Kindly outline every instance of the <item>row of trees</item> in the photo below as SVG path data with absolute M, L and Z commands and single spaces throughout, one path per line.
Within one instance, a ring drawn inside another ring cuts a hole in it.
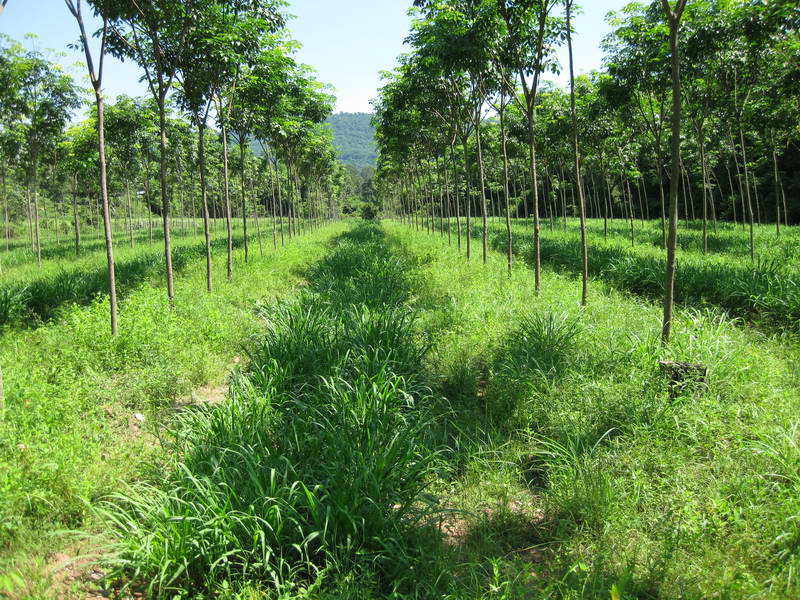
M 379 151 L 379 185 L 388 209 L 405 217 L 454 217 L 459 245 L 464 224 L 467 258 L 471 256 L 472 221 L 477 214 L 483 221 L 483 258 L 487 252 L 487 219 L 493 215 L 506 217 L 509 270 L 512 264 L 512 217 L 533 217 L 535 290 L 541 288 L 540 217 L 580 217 L 584 261 L 583 302 L 588 298 L 586 216 L 634 219 L 660 218 L 668 262 L 668 291 L 671 286 L 679 203 L 683 218 L 702 217 L 704 247 L 716 219 L 732 218 L 751 228 L 751 255 L 755 256 L 752 231 L 757 222 L 772 219 L 777 232 L 800 214 L 800 204 L 790 202 L 800 183 L 789 167 L 798 158 L 798 120 L 800 84 L 798 29 L 800 15 L 790 0 L 705 0 L 633 3 L 610 17 L 614 30 L 604 42 L 605 70 L 575 79 L 572 56 L 573 0 L 415 0 L 415 21 L 407 41 L 411 47 L 396 71 L 385 74 L 386 82 L 375 104 Z M 544 78 L 562 69 L 555 55 L 560 45 L 567 45 L 569 90 L 543 83 Z M 668 338 L 672 302 L 666 299 L 664 338 Z
M 60 245 L 72 232 L 76 255 L 80 254 L 82 243 L 81 233 L 87 226 L 103 233 L 97 174 L 98 152 L 96 136 L 96 117 L 92 117 L 70 124 L 45 145 L 38 177 L 41 182 L 41 197 L 35 209 L 25 178 L 32 175 L 22 126 L 7 132 L 3 177 L 7 183 L 3 197 L 4 245 L 9 250 L 14 234 L 12 224 L 26 222 L 32 252 L 37 253 L 36 223 Z M 232 217 L 239 219 L 254 217 L 260 239 L 259 217 L 275 216 L 275 239 L 281 240 L 284 216 L 286 220 L 286 236 L 293 232 L 296 218 L 335 212 L 340 208 L 337 199 L 353 193 L 351 173 L 337 162 L 329 152 L 317 156 L 307 147 L 296 183 L 277 152 L 268 145 L 264 151 L 257 140 L 246 138 L 243 145 L 234 137 L 230 162 L 231 171 L 237 175 L 230 180 L 232 197 L 241 201 L 231 203 Z M 158 187 L 158 134 L 155 107 L 150 99 L 120 96 L 115 103 L 107 105 L 105 121 L 110 209 L 116 237 L 132 247 L 136 244 L 135 232 L 143 230 L 151 242 L 154 236 L 153 219 L 160 217 L 161 208 L 156 196 Z M 172 228 L 195 234 L 203 214 L 198 202 L 197 130 L 174 109 L 167 116 L 169 146 L 168 180 L 172 194 L 172 210 L 178 221 Z M 212 229 L 218 228 L 225 214 L 221 136 L 217 130 L 205 130 L 208 205 Z M 322 192 L 327 197 L 325 206 L 320 205 Z M 320 135 L 327 138 L 328 130 L 319 130 Z
M 276 218 L 275 242 L 287 235 L 297 234 L 300 218 L 317 220 L 335 215 L 337 194 L 346 192 L 349 176 L 337 160 L 330 131 L 322 124 L 332 110 L 333 99 L 307 68 L 293 60 L 294 43 L 287 39 L 279 0 L 153 0 L 137 3 L 106 0 L 65 0 L 66 8 L 74 18 L 94 94 L 94 106 L 87 120 L 70 126 L 72 114 L 81 105 L 81 92 L 71 77 L 40 54 L 5 39 L 0 52 L 0 142 L 0 171 L 2 175 L 6 248 L 15 211 L 5 180 L 17 177 L 25 190 L 24 209 L 31 223 L 31 244 L 41 259 L 39 195 L 41 179 L 46 180 L 58 213 L 65 214 L 64 187 L 71 191 L 76 250 L 80 251 L 80 213 L 80 199 L 97 210 L 96 223 L 101 223 L 107 251 L 112 333 L 117 331 L 112 219 L 114 194 L 118 197 L 117 214 L 123 209 L 128 237 L 133 244 L 134 214 L 157 215 L 162 221 L 168 299 L 174 299 L 171 236 L 175 199 L 181 216 L 202 216 L 206 246 L 207 290 L 212 291 L 211 217 L 223 217 L 226 225 L 228 280 L 233 276 L 233 220 L 237 213 L 243 224 L 245 261 L 249 255 L 247 217 L 266 213 Z M 150 97 L 140 99 L 122 97 L 107 107 L 102 88 L 105 59 L 109 53 L 140 66 Z M 90 9 L 103 24 L 92 40 L 86 30 L 84 11 Z

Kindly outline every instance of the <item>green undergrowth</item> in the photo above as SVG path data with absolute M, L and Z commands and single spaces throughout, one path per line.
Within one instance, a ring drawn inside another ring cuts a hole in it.
M 578 599 L 791 598 L 799 596 L 800 538 L 796 508 L 800 505 L 800 345 L 792 333 L 746 327 L 715 306 L 677 310 L 673 341 L 665 348 L 659 341 L 661 309 L 656 303 L 593 279 L 589 306 L 579 307 L 580 286 L 574 274 L 545 270 L 541 295 L 534 295 L 531 269 L 519 260 L 509 277 L 502 253 L 469 262 L 442 238 L 389 223 L 358 226 L 302 260 L 305 288 L 297 297 L 259 304 L 260 333 L 252 337 L 224 402 L 182 410 L 167 430 L 158 430 L 164 449 L 145 462 L 144 477 L 94 503 L 113 542 L 104 557 L 110 586 L 154 598 L 376 600 L 380 598 L 512 599 L 537 598 Z M 658 360 L 688 361 L 708 367 L 705 379 L 687 378 L 671 392 Z
M 236 355 L 241 355 L 243 342 L 259 329 L 257 303 L 285 296 L 301 283 L 304 268 L 324 254 L 328 240 L 343 229 L 343 225 L 332 225 L 294 240 L 283 249 L 252 253 L 248 265 L 237 252 L 233 282 L 226 282 L 224 250 L 215 255 L 215 289 L 212 295 L 205 292 L 205 259 L 187 262 L 175 281 L 176 297 L 171 308 L 159 276 L 147 278 L 125 295 L 120 304 L 118 337 L 109 336 L 108 298 L 100 296 L 85 305 L 70 304 L 60 309 L 57 318 L 35 329 L 21 328 L 2 330 L 0 356 L 5 386 L 5 406 L 0 417 L 0 571 L 32 573 L 41 557 L 66 542 L 57 532 L 86 526 L 90 505 L 119 486 L 119 481 L 141 476 L 148 458 L 158 465 L 162 451 L 151 435 L 162 420 L 171 418 L 174 404 L 202 385 L 218 383 Z
M 394 595 L 415 592 L 423 574 L 434 581 L 437 573 L 426 573 L 425 549 L 438 546 L 436 532 L 430 524 L 431 506 L 425 490 L 434 480 L 439 453 L 431 433 L 440 404 L 433 396 L 422 370 L 427 344 L 414 333 L 416 316 L 410 302 L 414 288 L 407 258 L 398 248 L 390 248 L 381 229 L 365 224 L 340 237 L 330 254 L 308 272 L 308 290 L 295 300 L 264 305 L 260 311 L 267 331 L 251 344 L 248 363 L 232 380 L 229 399 L 222 404 L 184 412 L 169 435 L 170 458 L 165 481 L 141 484 L 107 499 L 102 511 L 116 539 L 113 562 L 116 576 L 156 598 L 215 597 L 221 594 L 324 593 L 355 576 L 363 589 Z
M 541 296 L 533 296 L 532 272 L 520 263 L 509 277 L 503 255 L 492 251 L 488 266 L 482 266 L 479 253 L 470 264 L 441 238 L 391 224 L 388 230 L 430 261 L 421 274 L 430 291 L 420 324 L 434 339 L 428 368 L 440 377 L 440 388 L 452 406 L 448 460 L 452 471 L 433 488 L 443 505 L 462 512 L 442 528 L 454 552 L 451 568 L 460 574 L 452 598 L 665 598 L 791 598 L 800 593 L 796 572 L 800 564 L 797 508 L 800 504 L 800 438 L 798 434 L 800 355 L 797 337 L 748 329 L 715 308 L 679 309 L 672 343 L 666 348 L 659 343 L 661 307 L 593 280 L 589 307 L 579 308 L 580 285 L 574 276 L 545 271 Z M 688 379 L 672 400 L 658 360 L 688 361 L 709 367 L 705 382 Z
M 9 253 L 0 252 L 0 262 L 3 266 L 3 273 L 0 279 L 0 327 L 16 327 L 37 326 L 49 320 L 59 318 L 61 310 L 74 304 L 89 304 L 100 295 L 108 293 L 107 264 L 104 242 L 91 238 L 83 242 L 80 255 L 76 256 L 74 247 L 69 239 L 56 243 L 51 234 L 43 243 L 41 265 L 28 245 L 17 242 L 16 247 Z M 135 236 L 135 245 L 131 248 L 127 235 L 116 234 L 115 243 L 115 270 L 118 296 L 124 297 L 145 283 L 158 277 L 165 279 L 165 261 L 163 241 L 157 234 L 151 242 L 147 233 L 139 230 Z M 197 262 L 205 257 L 205 242 L 201 229 L 200 234 L 192 229 L 176 231 L 172 239 L 173 270 L 177 274 L 196 266 Z M 250 255 L 256 258 L 273 249 L 271 223 L 263 223 L 260 243 L 254 232 L 249 235 Z M 225 256 L 227 240 L 218 232 L 214 232 L 212 246 L 214 254 Z M 238 222 L 234 228 L 233 245 L 236 252 L 245 245 Z
M 739 317 L 773 330 L 800 331 L 800 229 L 796 227 L 784 228 L 778 238 L 773 227 L 759 226 L 756 231 L 756 260 L 750 261 L 748 232 L 730 223 L 719 223 L 717 233 L 709 228 L 709 253 L 702 254 L 702 235 L 698 222 L 680 223 L 678 240 L 680 248 L 675 286 L 675 301 L 687 306 L 721 308 L 734 317 Z M 589 220 L 589 274 L 620 290 L 653 300 L 663 298 L 664 289 L 665 255 L 659 221 L 635 222 L 633 246 L 627 224 L 617 221 L 610 225 L 608 237 L 604 237 L 602 220 Z M 552 228 L 547 220 L 542 222 L 541 253 L 543 266 L 556 271 L 579 276 L 582 269 L 579 229 L 574 218 L 564 227 L 561 221 Z M 531 263 L 533 256 L 532 225 L 530 221 L 514 220 L 512 234 L 514 253 Z M 496 251 L 505 252 L 507 245 L 506 223 L 493 218 L 489 226 L 489 244 Z M 481 257 L 482 224 L 477 218 L 472 226 L 474 256 Z M 455 235 L 453 222 L 450 234 Z
M 579 308 L 579 283 L 570 275 L 546 272 L 540 297 L 533 296 L 531 271 L 521 263 L 508 276 L 502 254 L 492 252 L 488 265 L 467 261 L 439 238 L 388 224 L 361 226 L 340 238 L 327 256 L 308 271 L 309 289 L 295 301 L 264 304 L 261 313 L 267 332 L 252 341 L 248 361 L 232 381 L 227 403 L 185 412 L 168 436 L 171 451 L 164 477 L 110 497 L 102 510 L 116 537 L 115 576 L 154 597 L 250 599 L 505 598 L 788 598 L 798 596 L 800 472 L 799 398 L 800 355 L 795 337 L 746 329 L 716 309 L 679 309 L 670 347 L 659 344 L 660 307 L 595 281 L 589 307 Z M 709 370 L 704 381 L 687 379 L 672 396 L 659 360 L 702 362 Z

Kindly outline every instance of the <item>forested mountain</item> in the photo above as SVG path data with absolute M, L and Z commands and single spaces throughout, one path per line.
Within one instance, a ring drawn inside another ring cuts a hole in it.
M 374 138 L 374 129 L 371 123 L 372 114 L 367 113 L 338 113 L 329 117 L 327 121 L 333 129 L 334 135 L 334 143 L 338 150 L 343 163 L 354 166 L 360 170 L 366 167 L 374 167 L 377 159 L 377 151 Z

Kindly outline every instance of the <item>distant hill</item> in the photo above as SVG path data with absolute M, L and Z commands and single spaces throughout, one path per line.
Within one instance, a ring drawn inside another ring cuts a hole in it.
M 339 151 L 340 157 L 343 163 L 353 166 L 360 170 L 366 167 L 374 167 L 377 159 L 377 151 L 374 138 L 374 129 L 371 124 L 372 115 L 368 113 L 338 113 L 330 116 L 327 122 L 333 128 L 335 145 Z

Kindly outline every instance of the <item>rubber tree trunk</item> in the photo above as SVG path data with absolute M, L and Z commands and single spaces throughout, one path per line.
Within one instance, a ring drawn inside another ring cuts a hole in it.
M 468 166 L 468 141 L 466 137 L 462 139 L 464 163 L 463 168 L 465 179 L 465 196 L 466 230 L 466 257 L 468 261 L 471 259 L 471 240 L 472 236 L 471 223 L 471 211 L 472 205 L 470 192 L 471 192 L 470 180 Z
M 754 242 L 754 213 L 753 209 L 749 183 L 749 170 L 747 164 L 747 158 L 745 140 L 743 130 L 740 123 L 739 131 L 742 155 L 744 180 L 744 188 L 745 192 L 746 206 L 749 222 L 750 253 L 751 261 L 755 261 Z
M 132 215 L 132 210 L 130 192 L 130 183 L 127 177 L 125 181 L 126 201 L 127 214 L 128 228 L 130 248 L 134 248 L 133 222 Z
M 263 256 L 263 246 L 261 230 L 258 214 L 258 202 L 257 195 L 251 173 L 250 188 L 253 192 L 252 197 L 252 202 L 254 213 L 254 218 L 256 227 L 258 244 L 259 246 L 259 256 Z
M 487 206 L 485 190 L 485 172 L 484 170 L 480 124 L 481 122 L 480 113 L 483 107 L 478 107 L 475 116 L 476 145 L 479 174 L 479 178 L 481 209 L 482 223 L 483 227 L 482 236 L 482 253 L 483 263 L 486 264 L 488 259 L 488 235 Z
M 457 245 L 459 252 L 461 249 L 461 238 L 462 234 L 460 213 L 461 215 L 460 198 L 460 182 L 458 176 L 458 168 L 454 144 L 450 145 L 451 155 L 451 163 L 453 171 L 453 189 L 455 209 L 455 213 L 457 237 Z
M 780 235 L 781 208 L 780 201 L 781 194 L 779 174 L 778 168 L 777 153 L 775 147 L 774 136 L 772 142 L 773 149 L 772 150 L 773 174 L 774 180 L 775 210 L 776 235 Z
M 571 28 L 571 20 L 572 0 L 566 0 L 566 23 L 570 78 L 570 95 L 573 143 L 573 155 L 575 179 L 578 191 L 579 215 L 580 219 L 582 266 L 582 288 L 581 305 L 586 306 L 588 299 L 588 254 L 585 201 L 580 165 L 580 157 L 578 141 L 578 133 L 575 101 L 574 68 Z
M 669 212 L 669 228 L 667 244 L 667 255 L 664 310 L 661 339 L 663 343 L 669 342 L 672 328 L 673 315 L 677 236 L 678 206 L 678 190 L 681 172 L 680 168 L 681 142 L 680 138 L 681 126 L 681 105 L 680 58 L 678 40 L 681 19 L 687 0 L 678 0 L 677 5 L 674 11 L 670 7 L 668 0 L 662 0 L 662 4 L 666 13 L 670 31 L 671 66 L 672 76 L 672 129 L 671 152 L 672 165 L 670 187 Z
M 705 255 L 708 251 L 708 224 L 709 186 L 707 167 L 706 162 L 705 147 L 704 132 L 702 128 L 698 126 L 698 135 L 701 163 L 702 181 L 703 191 L 702 189 L 703 217 L 703 252 Z
M 170 201 L 167 176 L 167 156 L 166 101 L 167 87 L 160 82 L 159 113 L 160 139 L 160 160 L 159 179 L 162 201 L 162 220 L 166 266 L 167 291 L 170 304 L 174 299 L 174 286 L 170 228 Z
M 531 183 L 532 201 L 533 227 L 534 259 L 534 276 L 535 292 L 538 296 L 541 290 L 541 230 L 539 208 L 537 161 L 535 145 L 535 123 L 534 110 L 531 106 L 528 110 L 527 118 L 528 124 L 529 174 Z
M 246 184 L 245 180 L 246 176 L 245 169 L 245 150 L 242 136 L 240 132 L 239 137 L 240 160 L 241 198 L 241 205 L 244 246 L 244 259 L 246 264 L 249 259 L 249 253 L 247 227 Z
M 76 257 L 80 256 L 81 236 L 80 220 L 79 216 L 77 198 L 77 175 L 73 175 L 73 213 L 74 221 L 75 247 Z
M 505 117 L 505 92 L 503 92 L 500 103 L 500 112 L 499 110 L 503 163 L 503 177 L 505 200 L 505 212 L 507 236 L 507 265 L 509 277 L 512 273 L 513 263 L 513 245 L 511 221 L 511 210 L 509 194 L 509 164 L 507 146 L 507 135 Z
M 97 110 L 97 121 L 100 177 L 100 184 L 106 252 L 108 268 L 108 276 L 110 303 L 110 319 L 112 335 L 117 335 L 118 328 L 117 323 L 117 302 L 114 255 L 107 178 L 107 166 L 105 150 L 104 111 L 104 99 L 98 85 L 95 91 Z
M 41 265 L 41 244 L 40 223 L 38 201 L 38 157 L 35 157 L 33 161 L 32 197 L 33 201 L 34 233 L 34 242 L 37 258 L 37 263 Z
M 232 215 L 230 195 L 228 157 L 228 138 L 226 126 L 223 119 L 222 129 L 223 151 L 223 181 L 225 210 L 227 241 L 227 277 L 228 281 L 232 281 L 233 269 L 233 246 L 232 223 Z
M 206 257 L 206 276 L 207 292 L 211 293 L 213 289 L 212 250 L 211 244 L 210 221 L 207 191 L 206 168 L 205 141 L 205 134 L 206 126 L 205 121 L 199 114 L 195 116 L 198 123 L 198 163 L 200 178 L 201 200 L 202 204 Z

